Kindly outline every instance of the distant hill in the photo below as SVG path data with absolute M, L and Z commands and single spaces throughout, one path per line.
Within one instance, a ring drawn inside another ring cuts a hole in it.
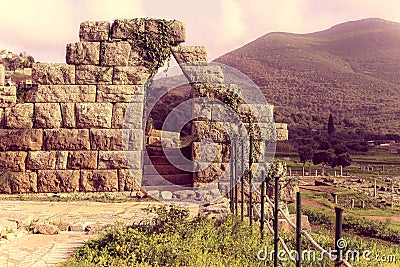
M 374 133 L 400 133 L 400 24 L 375 18 L 343 23 L 323 31 L 307 34 L 297 34 L 276 32 L 267 34 L 244 46 L 222 56 L 214 61 L 234 67 L 249 76 L 261 89 L 269 102 L 276 106 L 276 121 L 287 122 L 297 131 L 301 128 L 306 131 L 310 129 L 321 129 L 325 127 L 330 111 L 334 115 L 339 128 L 361 132 L 366 131 Z
M 4 65 L 5 69 L 10 71 L 14 71 L 19 68 L 31 68 L 33 62 L 34 64 L 35 60 L 31 55 L 24 51 L 19 54 L 16 54 L 12 52 L 5 49 L 0 49 L 0 64 Z

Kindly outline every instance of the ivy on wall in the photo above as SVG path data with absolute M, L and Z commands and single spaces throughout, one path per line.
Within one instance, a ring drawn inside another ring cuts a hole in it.
M 133 34 L 134 38 L 134 44 L 138 50 L 139 55 L 144 59 L 144 66 L 150 70 L 152 74 L 155 74 L 159 68 L 163 66 L 167 59 L 169 59 L 171 54 L 171 48 L 174 40 L 172 32 L 171 23 L 173 22 L 162 19 L 160 20 L 145 19 L 138 22 L 142 24 L 146 23 L 148 27 L 141 26 L 146 30 L 138 30 L 142 27 L 138 27 L 134 30 Z

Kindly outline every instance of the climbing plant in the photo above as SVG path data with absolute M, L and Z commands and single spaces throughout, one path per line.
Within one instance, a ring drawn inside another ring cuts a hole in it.
M 139 27 L 135 28 L 133 32 L 134 40 L 134 44 L 138 50 L 139 55 L 143 58 L 144 62 L 144 66 L 150 70 L 152 74 L 155 74 L 159 68 L 163 66 L 166 61 L 170 58 L 171 51 L 171 47 L 174 41 L 173 36 L 171 25 L 172 22 L 163 19 L 157 20 L 147 19 L 145 20 L 141 20 Z

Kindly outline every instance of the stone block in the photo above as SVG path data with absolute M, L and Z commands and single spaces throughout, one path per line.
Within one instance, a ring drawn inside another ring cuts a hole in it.
M 97 162 L 98 152 L 96 151 L 70 151 L 68 157 L 68 161 L 67 168 L 70 169 L 97 169 Z
M 172 48 L 172 53 L 178 64 L 195 63 L 207 63 L 208 61 L 206 49 L 204 46 L 178 46 Z
M 92 85 L 39 85 L 34 87 L 26 92 L 25 102 L 46 103 L 57 103 L 80 102 L 95 102 L 96 94 L 96 86 Z
M 149 63 L 143 58 L 142 53 L 139 48 L 136 42 L 132 40 L 130 40 L 128 41 L 131 46 L 131 50 L 127 66 L 136 66 L 136 67 L 140 66 L 144 66 Z
M 50 235 L 54 235 L 59 233 L 59 229 L 56 225 L 50 224 L 41 223 L 39 224 L 34 225 L 33 233 L 38 234 Z
M 144 33 L 154 35 L 158 35 L 161 22 L 162 23 L 166 23 L 170 28 L 172 35 L 171 45 L 176 45 L 185 41 L 186 33 L 185 25 L 181 22 L 176 20 L 168 21 L 156 19 L 149 19 L 138 18 L 134 19 L 118 19 L 113 22 L 111 34 L 113 39 L 136 39 L 138 33 Z
M 144 146 L 144 132 L 143 130 L 135 129 L 122 129 L 122 140 L 123 150 L 132 151 L 142 151 Z
M 160 191 L 158 190 L 150 190 L 146 192 L 147 196 L 150 197 L 157 199 L 160 197 Z
M 3 128 L 5 125 L 5 113 L 4 108 L 0 108 L 0 128 Z
M 33 63 L 32 68 L 32 83 L 35 84 L 58 85 L 62 85 L 75 84 L 75 66 L 62 63 Z
M 111 122 L 113 105 L 110 103 L 76 103 L 75 107 L 76 115 L 76 124 L 77 128 L 111 128 Z
M 43 131 L 38 129 L 22 129 L 16 130 L 4 129 L 0 129 L 0 151 L 6 151 L 10 150 L 15 151 L 22 151 L 41 150 L 43 142 L 42 138 L 43 136 Z
M 238 113 L 240 117 L 242 122 L 249 123 L 250 119 L 254 123 L 274 123 L 273 118 L 274 107 L 275 106 L 264 103 L 265 104 L 240 104 L 239 106 Z
M 212 83 L 195 83 L 193 84 L 192 85 L 192 89 L 191 93 L 193 98 L 201 97 L 208 98 L 212 100 L 217 100 L 210 103 L 210 100 L 206 101 L 206 103 L 211 104 L 220 102 L 224 102 L 227 96 L 232 97 L 233 91 L 231 91 L 227 85 L 223 84 L 224 85 Z
M 38 103 L 36 104 L 35 105 L 35 128 L 60 128 L 62 125 L 62 118 L 61 113 L 60 104 L 56 103 Z
M 192 156 L 194 161 L 214 163 L 229 163 L 230 161 L 230 145 L 228 144 L 213 143 L 203 142 L 205 143 L 199 142 L 193 142 L 192 145 Z
M 119 191 L 140 191 L 140 187 L 142 179 L 142 170 L 140 169 L 136 170 L 130 169 L 121 169 L 119 170 L 118 171 L 118 179 Z
M 35 172 L 31 172 L 27 171 L 28 172 L 16 172 L 12 173 L 11 190 L 12 193 L 34 193 L 38 192 L 37 189 L 37 175 Z
M 205 167 L 200 165 L 202 164 L 195 163 L 195 171 L 196 171 L 193 176 L 193 182 L 196 183 L 208 183 L 219 180 L 229 180 L 229 175 L 230 171 L 229 168 L 230 165 L 226 163 L 215 163 L 207 164 L 208 167 L 204 168 Z
M 255 123 L 251 124 L 247 123 L 243 123 L 244 127 L 245 127 L 247 132 L 251 131 L 251 132 L 255 133 L 253 134 L 254 140 L 272 140 L 270 141 L 276 140 L 276 131 L 275 126 L 273 122 L 269 123 Z
M 91 148 L 94 150 L 121 150 L 123 149 L 122 138 L 122 131 L 115 129 L 92 129 L 90 130 L 91 138 Z
M 144 102 L 140 103 L 118 103 L 114 104 L 113 108 L 112 127 L 117 128 L 142 129 L 143 123 L 143 116 Z
M 27 152 L 17 151 L 7 151 L 3 152 L 0 152 L 0 169 L 3 170 L 13 171 L 17 172 L 21 172 L 25 171 L 25 160 L 27 156 Z
M 113 84 L 124 85 L 142 85 L 146 83 L 150 76 L 150 70 L 145 67 L 139 66 L 119 66 L 114 68 L 113 80 Z
M 289 131 L 284 129 L 278 129 L 277 127 L 276 132 L 276 140 L 279 141 L 283 141 L 288 140 Z
M 73 103 L 62 103 L 60 104 L 61 108 L 62 120 L 62 124 L 64 128 L 76 128 L 76 121 L 75 108 L 75 104 Z
M 90 146 L 89 129 L 55 129 L 53 130 L 44 130 L 44 147 L 48 150 L 90 150 Z
M 9 107 L 15 105 L 16 101 L 16 87 L 14 86 L 0 86 L 0 108 Z
M 115 191 L 118 191 L 118 179 L 117 170 L 82 170 L 81 173 L 80 187 L 80 191 L 89 192 Z
M 212 111 L 212 121 L 219 122 L 227 122 L 231 124 L 233 123 L 234 124 L 238 125 L 242 122 L 240 118 L 234 109 L 230 106 L 224 103 L 218 101 L 217 103 L 214 102 L 211 107 Z
M 56 151 L 56 169 L 59 170 L 65 170 L 67 168 L 68 154 L 69 154 L 68 151 Z
M 11 194 L 11 184 L 13 176 L 12 175 L 13 173 L 7 170 L 1 170 L 0 173 L 0 193 L 3 194 Z
M 198 64 L 182 64 L 180 65 L 185 76 L 191 84 L 192 83 L 203 83 L 222 84 L 224 81 L 224 74 L 223 69 L 221 66 L 215 65 L 211 65 L 200 63 Z
M 102 42 L 101 47 L 101 54 L 100 56 L 101 62 L 99 63 L 103 66 L 126 66 L 128 63 L 130 57 L 131 47 L 130 43 L 126 41 L 112 41 L 108 42 Z
M 5 84 L 5 69 L 3 65 L 1 63 L 0 66 L 0 86 L 4 86 Z
M 33 126 L 33 111 L 34 105 L 30 103 L 25 103 L 23 104 L 17 104 L 14 106 L 10 108 L 6 108 L 5 111 L 5 123 L 7 128 L 17 129 L 21 129 L 32 128 Z
M 76 84 L 85 84 L 89 85 L 94 84 L 112 84 L 113 76 L 113 68 L 111 67 L 106 67 L 91 65 L 78 65 L 80 66 L 76 66 Z
M 137 170 L 142 168 L 142 151 L 99 151 L 99 156 L 98 169 L 125 169 L 129 168 L 132 169 Z
M 80 172 L 79 170 L 38 170 L 38 191 L 44 193 L 46 192 L 69 193 L 75 192 L 79 190 Z
M 67 44 L 66 49 L 66 63 L 74 65 L 96 65 L 100 64 L 100 42 L 79 42 Z
M 288 124 L 286 123 L 275 123 L 276 130 L 277 129 L 289 130 L 288 129 Z
M 169 22 L 169 26 L 170 26 L 173 39 L 173 45 L 177 45 L 181 43 L 186 41 L 186 27 L 184 23 L 180 21 L 174 20 L 173 20 Z
M 144 137 L 143 130 L 133 129 L 135 130 L 127 129 L 91 129 L 91 145 L 92 149 L 97 150 L 121 150 L 143 150 L 143 139 Z
M 196 197 L 196 191 L 192 190 L 178 190 L 173 192 L 174 197 L 176 197 L 178 199 L 188 199 L 192 198 L 192 199 Z M 202 190 L 197 190 L 200 191 Z
M 97 88 L 97 102 L 110 102 L 114 103 L 118 102 L 139 103 L 144 103 L 144 86 L 136 85 L 98 85 Z
M 210 100 L 206 98 L 193 98 L 192 109 L 193 118 L 196 118 L 196 120 L 204 120 L 206 119 L 211 120 L 212 116 L 212 106 L 213 100 Z
M 199 121 L 194 121 L 192 124 L 192 132 L 193 140 L 198 141 L 204 139 L 210 139 L 218 143 L 224 143 L 229 142 L 229 133 L 231 133 L 229 127 L 219 122 Z
M 172 192 L 170 191 L 162 191 L 161 194 L 161 198 L 167 200 L 171 200 L 173 196 Z
M 144 32 L 145 28 L 145 19 L 141 18 L 137 18 L 133 19 L 118 19 L 113 22 L 111 30 L 111 38 L 114 39 L 133 39 L 136 37 L 136 33 L 139 32 Z
M 30 151 L 28 154 L 27 160 L 27 164 L 26 168 L 30 170 L 54 170 L 56 167 L 57 152 L 55 151 Z
M 110 22 L 106 21 L 85 21 L 80 24 L 80 29 L 79 33 L 80 41 L 107 41 L 109 38 L 110 26 Z
M 82 232 L 84 231 L 84 227 L 82 223 L 76 223 L 68 226 L 68 231 L 75 232 Z

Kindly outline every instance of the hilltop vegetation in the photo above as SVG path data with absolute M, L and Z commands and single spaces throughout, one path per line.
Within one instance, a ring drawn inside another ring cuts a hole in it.
M 13 71 L 19 68 L 30 68 L 35 61 L 35 59 L 25 51 L 20 53 L 19 55 L 13 53 L 5 50 L 1 50 L 3 51 L 0 51 L 1 58 L 0 59 L 0 64 L 4 65 L 5 69 Z
M 397 134 L 400 130 L 399 110 L 400 96 L 400 64 L 400 24 L 378 19 L 367 19 L 340 24 L 324 31 L 309 34 L 269 33 L 248 44 L 217 59 L 216 61 L 236 68 L 250 77 L 261 89 L 269 102 L 276 106 L 275 117 L 276 121 L 289 123 L 291 137 L 310 135 L 326 130 L 326 123 L 330 113 L 334 114 L 339 132 L 358 138 L 362 138 L 374 134 Z

